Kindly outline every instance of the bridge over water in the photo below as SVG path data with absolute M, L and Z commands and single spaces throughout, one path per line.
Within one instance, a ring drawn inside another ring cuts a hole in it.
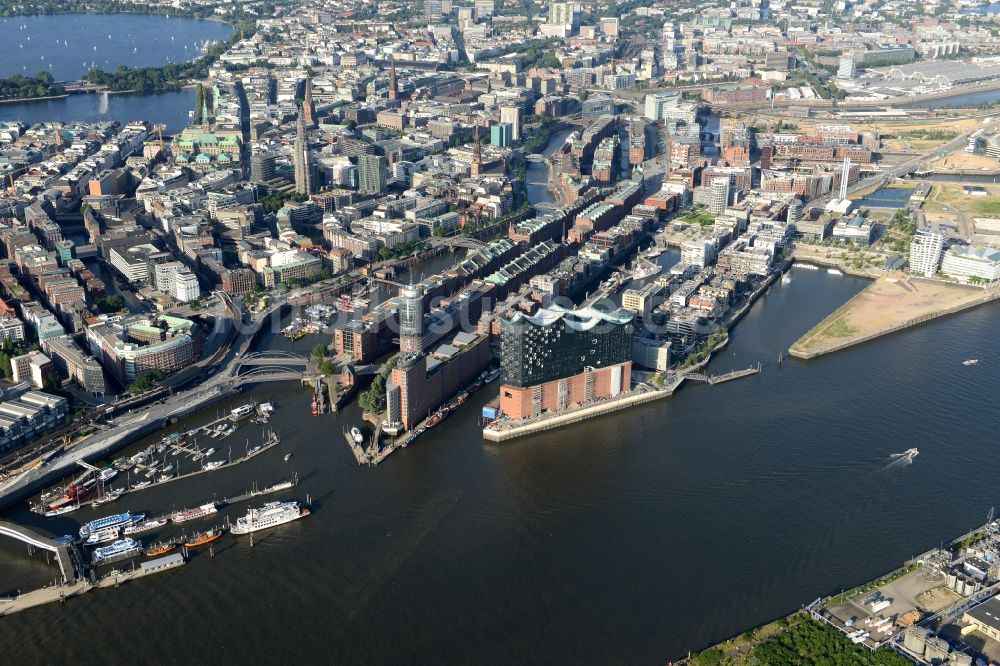
M 0 534 L 22 541 L 30 546 L 52 552 L 55 556 L 63 577 L 64 582 L 74 581 L 80 573 L 74 563 L 72 552 L 72 546 L 59 543 L 29 528 L 8 521 L 0 520 Z
M 234 371 L 233 380 L 238 385 L 248 383 L 279 381 L 297 381 L 301 379 L 308 366 L 309 358 L 296 353 L 277 350 L 264 351 L 246 354 L 242 356 Z

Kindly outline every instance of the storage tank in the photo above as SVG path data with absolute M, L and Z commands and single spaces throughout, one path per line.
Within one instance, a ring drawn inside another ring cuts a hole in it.
M 949 589 L 955 589 L 957 580 L 957 576 L 953 573 L 949 573 L 947 576 L 947 583 Z
M 950 648 L 948 642 L 938 637 L 930 637 L 925 642 L 925 660 L 933 664 L 941 663 L 947 659 Z
M 965 579 L 958 578 L 956 583 L 955 590 L 958 594 L 963 595 L 965 594 Z
M 972 666 L 972 657 L 967 654 L 959 652 L 951 654 L 950 663 L 956 666 Z
M 918 656 L 922 656 L 925 651 L 925 630 L 915 627 L 909 627 L 905 633 L 903 639 L 903 643 L 905 648 L 912 653 Z

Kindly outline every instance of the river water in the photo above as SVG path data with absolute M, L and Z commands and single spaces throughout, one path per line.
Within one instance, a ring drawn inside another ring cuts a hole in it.
M 335 417 L 309 417 L 308 394 L 293 385 L 263 385 L 251 394 L 279 405 L 272 424 L 283 436 L 280 447 L 242 466 L 137 493 L 116 506 L 159 513 L 300 474 L 296 497 L 313 500 L 313 516 L 258 538 L 254 548 L 225 536 L 213 559 L 203 552 L 181 570 L 7 618 L 0 621 L 0 639 L 17 663 L 46 663 L 78 657 L 80 645 L 128 646 L 127 651 L 101 650 L 110 663 L 179 662 L 184 654 L 219 654 L 234 662 L 277 653 L 296 663 L 660 663 L 794 609 L 819 595 L 861 582 L 982 521 L 993 503 L 995 394 L 997 390 L 996 306 L 977 309 L 816 361 L 776 363 L 776 356 L 818 320 L 865 285 L 863 280 L 795 267 L 737 326 L 729 346 L 708 368 L 713 373 L 764 362 L 762 375 L 712 387 L 690 385 L 671 398 L 622 413 L 496 447 L 480 440 L 478 411 L 491 395 L 483 391 L 443 424 L 375 469 L 357 467 L 341 432 L 360 421 L 355 406 Z M 54 570 L 8 541 L 0 573 L 0 591 L 39 585 L 52 576 Z M 85 511 L 58 519 L 40 519 L 18 510 L 6 515 L 60 534 L 103 512 Z M 921 452 L 910 467 L 885 471 L 890 454 L 916 446 Z M 261 435 L 249 425 L 224 445 L 238 450 Z M 275 337 L 273 347 L 306 351 L 317 341 L 308 337 L 294 343 Z M 982 359 L 976 368 L 960 365 L 970 355 Z M 200 416 L 202 421 L 230 405 L 219 405 Z M 239 505 L 224 512 L 234 520 L 244 508 Z
M 979 308 L 810 362 L 776 360 L 800 335 L 867 284 L 864 280 L 796 267 L 748 312 L 708 371 L 716 374 L 762 361 L 762 374 L 722 385 L 687 385 L 672 398 L 500 446 L 485 443 L 480 437 L 479 408 L 496 393 L 496 384 L 470 398 L 464 408 L 377 468 L 358 467 L 341 433 L 361 420 L 355 405 L 336 416 L 310 417 L 308 393 L 293 384 L 265 384 L 182 425 L 189 428 L 250 397 L 276 402 L 281 445 L 246 464 L 129 495 L 114 508 L 159 513 L 299 475 L 301 483 L 288 497 L 312 498 L 314 515 L 248 541 L 223 537 L 213 558 L 202 551 L 184 568 L 0 620 L 0 641 L 13 664 L 66 662 L 99 650 L 104 663 L 189 663 L 192 653 L 238 663 L 278 655 L 291 663 L 509 663 L 659 664 L 795 609 L 816 597 L 863 582 L 983 521 L 996 499 L 995 395 L 1000 389 L 997 305 Z M 26 558 L 20 544 L 4 539 L 0 592 L 41 585 L 55 573 L 43 560 Z M 13 509 L 4 516 L 60 535 L 109 510 L 46 519 Z M 310 336 L 293 343 L 270 333 L 259 346 L 307 352 L 319 339 Z M 216 448 L 237 450 L 260 439 L 258 428 L 249 425 Z M 886 470 L 890 455 L 915 446 L 921 451 L 909 467 Z M 222 512 L 235 520 L 246 504 Z M 982 360 L 977 367 L 960 364 L 968 356 Z

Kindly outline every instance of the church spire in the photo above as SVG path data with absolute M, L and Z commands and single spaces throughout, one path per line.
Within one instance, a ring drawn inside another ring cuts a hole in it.
M 482 168 L 481 144 L 480 137 L 480 126 L 476 124 L 475 131 L 473 149 L 471 173 L 473 175 L 480 175 Z
M 390 53 L 389 87 L 388 96 L 389 100 L 397 100 L 398 96 L 398 84 L 394 62 L 394 57 Z

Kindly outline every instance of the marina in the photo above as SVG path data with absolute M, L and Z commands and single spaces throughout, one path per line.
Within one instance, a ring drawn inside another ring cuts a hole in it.
M 269 403 L 242 405 L 198 428 L 165 436 L 156 444 L 148 446 L 132 456 L 121 456 L 103 470 L 81 463 L 88 471 L 63 487 L 58 487 L 42 493 L 38 502 L 32 505 L 32 511 L 52 517 L 71 512 L 83 505 L 97 506 L 114 502 L 129 494 L 148 488 L 241 464 L 277 446 L 280 442 L 279 434 L 266 429 L 262 434 L 261 443 L 252 447 L 246 442 L 243 455 L 233 458 L 231 448 L 226 459 L 208 460 L 216 451 L 215 447 L 204 448 L 197 443 L 197 435 L 219 441 L 236 432 L 241 422 L 250 421 L 259 425 L 267 425 L 275 408 Z M 125 484 L 116 488 L 109 488 L 111 481 L 120 476 L 121 471 L 128 472 Z M 185 457 L 196 466 L 181 474 L 181 456 Z M 132 483 L 132 476 L 146 479 Z M 102 475 L 109 480 L 106 484 L 99 481 Z M 167 454 L 177 459 L 167 463 Z M 107 474 L 106 470 L 116 471 L 114 475 Z M 97 498 L 89 499 L 96 492 Z

